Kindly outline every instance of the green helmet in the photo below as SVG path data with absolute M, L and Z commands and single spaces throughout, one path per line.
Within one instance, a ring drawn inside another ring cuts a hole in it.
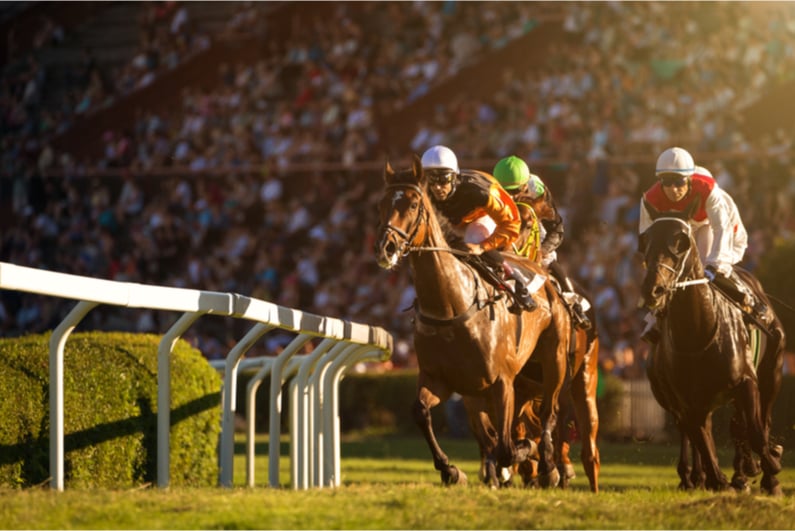
M 514 190 L 519 188 L 528 182 L 531 174 L 527 165 L 521 158 L 514 156 L 509 156 L 500 160 L 495 166 L 493 171 L 493 175 L 505 190 Z

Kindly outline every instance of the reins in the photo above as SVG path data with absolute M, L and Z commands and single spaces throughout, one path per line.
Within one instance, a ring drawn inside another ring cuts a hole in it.
M 452 248 L 446 247 L 415 246 L 411 246 L 406 250 L 409 252 L 418 252 L 429 251 L 448 252 L 455 255 L 462 256 L 473 256 L 470 252 Z

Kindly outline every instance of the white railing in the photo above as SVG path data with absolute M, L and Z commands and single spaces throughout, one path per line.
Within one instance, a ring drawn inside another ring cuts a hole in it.
M 293 486 L 307 489 L 309 473 L 314 476 L 313 485 L 339 486 L 339 428 L 337 414 L 337 386 L 345 371 L 361 361 L 371 359 L 387 360 L 391 356 L 393 337 L 381 328 L 308 313 L 237 294 L 147 285 L 98 279 L 41 270 L 0 262 L 0 289 L 15 290 L 77 300 L 77 304 L 53 332 L 50 343 L 50 459 L 51 487 L 59 491 L 64 489 L 64 405 L 63 401 L 64 347 L 69 335 L 90 310 L 101 304 L 182 312 L 182 316 L 163 335 L 158 350 L 157 484 L 164 489 L 170 482 L 170 355 L 177 340 L 197 319 L 206 314 L 220 315 L 249 320 L 256 323 L 230 352 L 225 361 L 220 471 L 220 485 L 232 486 L 232 473 L 236 377 L 241 358 L 267 331 L 277 328 L 299 334 L 279 355 L 268 362 L 271 379 L 271 403 L 269 479 L 272 486 L 280 486 L 278 470 L 281 404 L 280 387 L 287 375 L 284 370 L 291 357 L 312 338 L 327 338 L 311 354 L 297 356 L 313 365 L 297 370 L 304 385 L 296 390 L 296 400 L 303 415 L 323 416 L 320 420 L 312 418 L 293 419 Z M 315 402 L 310 407 L 304 396 L 313 398 Z M 308 424 L 314 432 L 310 438 Z M 315 457 L 308 463 L 310 453 Z

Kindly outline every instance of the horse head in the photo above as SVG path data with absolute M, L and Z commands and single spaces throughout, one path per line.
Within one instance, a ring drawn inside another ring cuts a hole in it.
M 688 221 L 692 214 L 691 209 L 685 212 L 664 212 L 656 210 L 651 205 L 645 204 L 653 222 L 638 238 L 638 249 L 643 257 L 643 262 L 646 272 L 641 285 L 641 297 L 638 305 L 652 311 L 661 311 L 666 307 L 675 291 L 680 287 L 683 280 L 703 277 L 703 271 L 691 227 Z
M 411 248 L 421 246 L 427 238 L 427 225 L 430 206 L 424 189 L 425 183 L 421 161 L 415 154 L 410 168 L 395 173 L 388 160 L 384 166 L 385 192 L 379 203 L 379 219 L 380 223 L 375 248 L 378 265 L 385 269 L 393 269 L 409 252 Z

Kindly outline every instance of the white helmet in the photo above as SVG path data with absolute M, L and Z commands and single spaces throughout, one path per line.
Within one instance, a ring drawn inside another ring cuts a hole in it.
M 441 145 L 437 145 L 430 148 L 424 152 L 421 159 L 421 163 L 424 169 L 429 169 L 440 168 L 453 170 L 457 175 L 459 172 L 459 168 L 457 158 L 451 149 Z
M 695 166 L 695 170 L 694 173 L 701 175 L 705 175 L 710 177 L 714 179 L 714 177 L 710 171 L 711 170 L 709 170 L 702 166 Z
M 689 178 L 695 171 L 695 166 L 693 158 L 690 153 L 683 149 L 678 147 L 667 148 L 658 158 L 656 166 L 656 175 L 667 173 L 676 173 Z

